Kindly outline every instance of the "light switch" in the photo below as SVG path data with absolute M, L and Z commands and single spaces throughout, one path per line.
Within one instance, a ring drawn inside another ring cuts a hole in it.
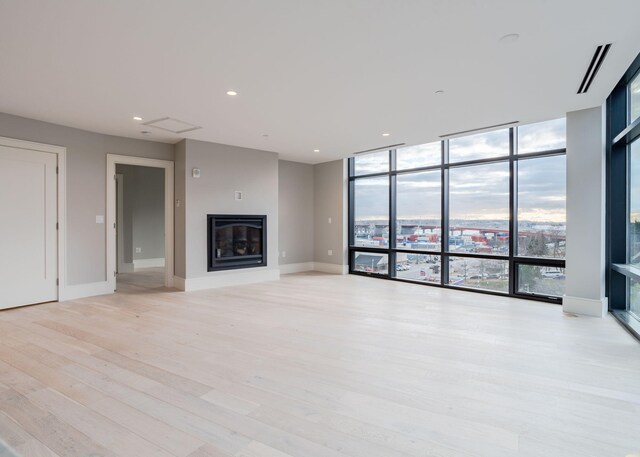
M 136 247 L 135 250 L 136 253 L 141 253 L 142 251 L 141 247 Z
M 328 223 L 331 224 L 332 224 L 332 219 L 330 216 L 328 219 Z
M 328 250 L 328 256 L 332 256 L 333 254 L 332 250 Z
M 104 222 L 104 216 L 102 215 L 96 215 L 95 220 L 97 225 L 98 224 L 103 224 Z

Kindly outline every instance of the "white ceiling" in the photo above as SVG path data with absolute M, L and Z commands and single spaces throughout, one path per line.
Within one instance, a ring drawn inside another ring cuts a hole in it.
M 0 111 L 98 132 L 174 143 L 183 137 L 279 152 L 284 159 L 315 163 L 347 156 L 353 152 L 395 143 L 418 144 L 438 139 L 438 135 L 516 120 L 523 123 L 561 117 L 565 112 L 600 105 L 640 50 L 640 0 L 310 0 L 136 0 L 82 1 L 4 0 L 0 2 Z M 588 95 L 575 94 L 597 44 L 610 42 L 614 44 Z M 144 127 L 131 118 L 137 114 L 147 120 L 170 116 L 204 128 L 180 135 Z M 512 45 L 500 44 L 499 38 L 514 32 L 522 37 Z M 230 88 L 240 93 L 235 98 L 224 94 Z M 140 130 L 152 130 L 150 137 L 141 135 Z

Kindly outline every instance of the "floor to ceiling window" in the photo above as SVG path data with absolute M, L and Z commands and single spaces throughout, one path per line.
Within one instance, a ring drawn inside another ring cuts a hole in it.
M 565 118 L 555 120 L 454 138 L 432 143 L 359 155 L 350 160 L 350 269 L 351 273 L 432 285 L 560 302 L 564 292 L 565 214 Z
M 607 212 L 607 229 L 609 265 L 607 279 L 610 308 L 616 318 L 625 324 L 631 331 L 640 337 L 640 57 L 639 55 L 607 100 L 607 169 L 608 173 Z

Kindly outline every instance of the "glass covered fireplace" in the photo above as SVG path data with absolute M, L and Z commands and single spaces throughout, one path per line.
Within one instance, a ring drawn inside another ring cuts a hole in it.
M 267 265 L 266 243 L 266 215 L 208 215 L 208 271 L 256 267 Z

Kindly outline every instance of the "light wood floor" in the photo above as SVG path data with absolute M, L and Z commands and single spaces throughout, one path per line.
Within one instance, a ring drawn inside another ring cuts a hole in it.
M 132 290 L 126 293 L 0 312 L 0 437 L 23 456 L 334 457 L 460 456 L 621 457 L 640 452 L 640 345 L 612 320 L 567 316 L 555 305 L 439 289 L 354 276 L 337 276 L 312 273 L 286 276 L 278 282 L 189 293 Z

